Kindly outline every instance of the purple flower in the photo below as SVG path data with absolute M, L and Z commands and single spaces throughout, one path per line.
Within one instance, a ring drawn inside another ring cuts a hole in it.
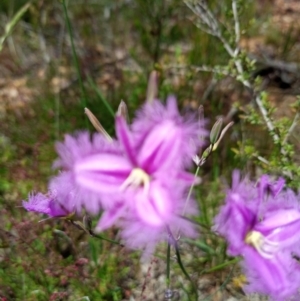
M 81 133 L 75 137 L 67 136 L 64 143 L 58 143 L 57 148 L 60 157 L 55 166 L 63 168 L 63 172 L 52 180 L 50 184 L 50 189 L 56 192 L 61 203 L 68 208 L 75 208 L 75 212 L 80 212 L 83 207 L 91 213 L 98 214 L 101 209 L 104 210 L 96 230 L 101 231 L 116 223 L 121 229 L 120 235 L 128 246 L 135 248 L 141 248 L 148 251 L 153 248 L 155 244 L 168 236 L 166 230 L 167 226 L 176 236 L 180 228 L 180 234 L 192 236 L 195 234 L 193 225 L 181 217 L 186 197 L 186 192 L 195 179 L 193 175 L 184 170 L 192 163 L 192 158 L 199 146 L 204 143 L 199 137 L 203 137 L 205 132 L 197 122 L 179 115 L 175 98 L 170 96 L 165 107 L 158 100 L 146 105 L 138 113 L 133 123 L 130 127 L 122 116 L 116 116 L 116 140 L 109 141 L 96 133 L 91 141 L 87 133 Z M 194 204 L 190 201 L 187 214 L 196 212 Z
M 84 141 L 89 147 L 79 144 L 79 140 L 85 140 L 68 137 L 65 144 L 58 144 L 58 152 L 62 156 L 58 164 L 68 169 L 64 177 L 68 177 L 69 183 L 73 182 L 77 192 L 80 191 L 77 204 L 83 205 L 90 211 L 97 213 L 101 207 L 105 210 L 113 210 L 104 216 L 120 216 L 120 211 L 133 211 L 136 216 L 145 223 L 154 226 L 166 225 L 176 211 L 177 203 L 183 202 L 182 193 L 178 194 L 174 193 L 176 186 L 182 191 L 194 181 L 194 176 L 183 169 L 191 162 L 192 156 L 195 150 L 195 145 L 202 143 L 197 141 L 198 131 L 197 123 L 190 121 L 186 121 L 179 115 L 175 99 L 169 97 L 166 108 L 157 101 L 147 105 L 139 112 L 137 118 L 132 125 L 132 132 L 122 116 L 116 116 L 116 127 L 117 141 L 114 146 L 110 146 L 110 142 L 102 141 L 98 145 L 97 149 L 90 147 L 92 142 Z M 84 191 L 90 195 L 99 196 L 90 198 L 84 197 Z M 98 229 L 105 228 L 100 222 Z M 87 151 L 82 152 L 80 148 L 87 148 Z M 104 225 L 109 225 L 106 217 Z
M 233 174 L 233 182 L 232 189 L 228 191 L 225 203 L 215 220 L 214 230 L 226 238 L 228 245 L 228 254 L 232 256 L 243 256 L 242 264 L 249 284 L 245 287 L 245 292 L 255 292 L 268 295 L 274 300 L 282 301 L 285 300 L 295 300 L 296 296 L 300 286 L 300 265 L 296 257 L 299 258 L 300 236 L 299 237 L 300 225 L 300 217 L 299 198 L 295 193 L 290 190 L 282 191 L 284 181 L 281 179 L 274 183 L 271 182 L 269 177 L 264 175 L 256 185 L 246 180 L 240 181 L 238 171 Z
M 30 211 L 45 214 L 49 216 L 50 217 L 63 217 L 68 215 L 72 212 L 63 207 L 57 200 L 57 199 L 56 195 L 50 192 L 46 195 L 45 195 L 41 193 L 33 194 L 29 195 L 29 198 L 27 202 L 25 201 L 22 202 L 23 207 L 28 211 Z

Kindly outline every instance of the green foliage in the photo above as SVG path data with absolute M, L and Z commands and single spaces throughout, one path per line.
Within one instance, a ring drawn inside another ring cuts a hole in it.
M 18 11 L 18 10 L 29 1 L 25 0 L 2 0 L 0 4 L 0 12 L 4 11 L 5 13 L 14 12 Z
M 12 160 L 14 150 L 9 139 L 6 136 L 2 135 L 0 137 L 0 165 L 4 167 L 0 169 L 0 196 L 3 194 L 11 188 L 11 186 L 8 180 L 7 181 L 8 167 L 9 161 Z
M 170 20 L 178 15 L 180 7 L 180 1 L 177 0 L 172 2 L 161 0 L 154 1 L 148 0 L 136 0 L 135 3 L 136 6 L 134 12 L 134 26 L 140 36 L 140 42 L 155 64 L 161 58 L 163 46 L 165 47 L 171 43 L 173 43 L 183 37 L 181 29 L 178 23 L 174 22 L 170 24 Z

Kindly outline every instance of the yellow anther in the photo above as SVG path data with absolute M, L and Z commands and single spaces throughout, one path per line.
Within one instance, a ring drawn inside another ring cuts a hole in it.
M 245 242 L 255 248 L 259 254 L 263 257 L 268 258 L 272 258 L 278 249 L 279 244 L 275 242 L 273 242 L 268 239 L 259 232 L 257 231 L 251 231 L 247 233 L 245 240 Z
M 247 233 L 245 240 L 246 243 L 256 248 L 262 243 L 262 241 L 263 237 L 261 233 L 256 231 L 251 231 Z
M 150 181 L 150 176 L 143 170 L 139 168 L 136 168 L 132 170 L 132 171 L 125 181 L 123 183 L 121 186 L 121 190 L 124 190 L 129 187 L 137 188 L 141 186 L 145 187 L 144 188 L 144 191 L 147 192 L 149 191 Z

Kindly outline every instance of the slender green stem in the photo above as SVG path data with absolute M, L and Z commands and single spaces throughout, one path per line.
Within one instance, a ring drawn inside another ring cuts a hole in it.
M 190 282 L 192 286 L 193 291 L 195 294 L 196 299 L 194 300 L 198 300 L 198 293 L 197 288 L 194 283 L 193 281 L 187 272 L 182 262 L 181 257 L 179 250 L 178 244 L 176 242 L 175 248 L 177 261 L 179 266 L 181 269 L 183 273 Z
M 200 202 L 199 201 L 201 216 L 201 220 L 204 222 L 202 223 L 210 226 L 211 228 L 210 221 L 208 214 L 208 209 L 209 211 L 207 204 L 207 200 L 203 197 L 201 196 L 200 189 L 197 191 L 197 195 Z
M 99 235 L 93 234 L 95 233 L 90 233 L 91 236 L 95 238 L 97 238 L 101 240 L 107 241 L 114 244 L 120 245 L 121 247 L 125 246 L 119 242 L 109 239 Z
M 200 167 L 198 166 L 195 172 L 195 179 L 189 190 L 185 203 L 183 211 L 183 214 L 182 214 L 184 217 L 186 209 L 191 196 L 193 190 L 196 184 L 196 179 L 198 176 L 200 169 Z
M 171 251 L 170 253 L 171 248 L 170 244 L 168 241 L 167 250 L 167 263 L 166 270 L 167 284 L 167 288 L 171 287 L 170 286 L 170 257 Z
M 69 222 L 70 222 L 79 229 L 80 229 L 91 235 L 93 237 L 102 240 L 107 241 L 111 243 L 119 245 L 123 247 L 124 245 L 114 240 L 109 239 L 102 236 L 98 235 L 91 230 L 86 229 L 82 222 L 78 221 L 69 220 Z
M 167 227 L 167 231 L 169 235 L 169 244 L 172 244 L 175 248 L 176 256 L 178 264 L 183 273 L 190 282 L 191 282 L 192 288 L 196 298 L 195 300 L 198 300 L 198 293 L 197 288 L 194 283 L 193 281 L 187 272 L 182 262 L 180 253 L 179 248 L 178 242 L 177 241 L 174 237 L 169 227 Z
M 67 8 L 65 0 L 62 0 L 62 4 L 64 13 L 65 19 L 67 26 L 68 31 L 71 43 L 72 53 L 75 67 L 76 67 L 77 74 L 79 82 L 81 93 L 81 98 L 83 109 L 86 107 L 87 107 L 86 100 L 86 92 L 84 87 L 82 78 L 80 70 L 79 62 L 76 51 L 74 43 L 73 34 L 71 25 L 70 20 L 68 14 Z M 89 125 L 89 124 L 86 119 L 86 123 L 88 127 Z
M 186 209 L 188 205 L 192 192 L 196 183 L 196 179 L 199 173 L 200 169 L 200 167 L 198 166 L 195 173 L 194 177 L 194 181 L 189 190 L 187 197 L 185 201 L 184 207 L 182 212 L 182 216 L 180 217 L 185 218 L 184 216 L 186 212 Z M 177 233 L 177 237 L 180 237 L 180 228 L 178 228 Z

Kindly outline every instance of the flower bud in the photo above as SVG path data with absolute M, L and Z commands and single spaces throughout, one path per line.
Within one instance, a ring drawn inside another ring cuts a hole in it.
M 117 116 L 122 116 L 127 122 L 128 124 L 129 120 L 128 111 L 126 103 L 122 100 L 121 101 L 118 108 L 117 112 Z
M 210 133 L 210 141 L 213 146 L 218 140 L 219 139 L 223 124 L 223 118 L 219 118 L 215 123 L 212 128 L 211 132 Z
M 158 91 L 158 72 L 154 70 L 150 73 L 150 74 L 148 82 L 147 90 L 147 94 L 146 96 L 147 102 L 151 102 L 157 97 Z
M 107 140 L 112 141 L 112 139 L 108 133 L 106 131 L 94 114 L 87 108 L 85 108 L 85 113 L 89 119 L 92 124 L 98 132 L 104 135 L 107 139 Z

